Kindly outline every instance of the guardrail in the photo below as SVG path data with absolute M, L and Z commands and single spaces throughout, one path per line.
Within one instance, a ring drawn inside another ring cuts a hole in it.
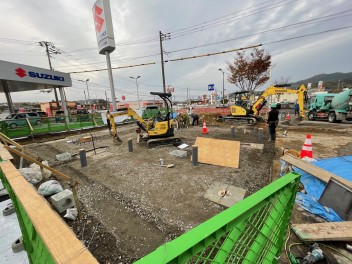
M 163 245 L 148 255 L 136 262 L 137 264 L 162 263 L 257 263 L 278 263 L 280 257 L 297 191 L 300 178 L 299 174 L 293 172 L 284 176 L 233 206 L 198 226 L 181 236 Z
M 86 129 L 105 125 L 100 114 L 96 115 L 92 114 L 86 114 L 84 115 L 77 115 L 61 116 L 41 118 L 42 119 L 35 118 L 35 122 L 31 122 L 34 121 L 29 119 L 19 120 L 0 120 L 0 131 L 1 132 L 10 138 L 28 137 L 34 135 L 51 133 L 64 132 Z M 15 124 L 17 125 L 10 125 Z

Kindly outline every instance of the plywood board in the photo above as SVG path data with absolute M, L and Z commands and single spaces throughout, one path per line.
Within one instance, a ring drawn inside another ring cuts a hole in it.
M 200 137 L 197 137 L 195 143 L 198 147 L 198 161 L 201 163 L 223 166 L 228 167 L 237 168 L 239 167 L 240 141 L 233 141 L 216 139 Z
M 352 241 L 352 222 L 348 221 L 344 222 L 333 222 L 325 223 L 303 224 L 293 224 L 292 227 L 293 230 L 302 241 Z
M 205 198 L 216 203 L 227 207 L 231 207 L 232 206 L 243 199 L 247 190 L 240 188 L 224 183 L 216 181 L 210 187 L 206 192 L 204 195 Z
M 321 180 L 326 183 L 328 183 L 328 182 L 332 177 L 336 179 L 340 182 L 351 188 L 352 188 L 352 182 L 343 178 L 340 177 L 330 172 L 316 166 L 310 163 L 290 155 L 285 155 L 280 158 L 284 161 L 306 172 Z

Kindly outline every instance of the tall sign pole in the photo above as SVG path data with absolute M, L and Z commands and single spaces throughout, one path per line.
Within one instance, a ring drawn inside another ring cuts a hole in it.
M 110 54 L 112 52 L 115 50 L 115 44 L 111 13 L 110 4 L 109 0 L 97 0 L 93 7 L 93 16 L 94 20 L 99 54 L 106 56 L 107 65 L 111 92 L 112 104 L 113 112 L 117 109 L 115 92 L 112 71 L 111 67 Z
M 52 44 L 46 41 L 42 41 L 38 43 L 42 46 L 45 46 L 48 59 L 50 70 L 54 70 L 53 69 L 51 62 L 49 50 L 49 44 L 51 44 L 52 46 Z M 57 110 L 59 110 L 59 103 L 56 87 L 54 87 L 54 93 L 57 106 Z
M 164 68 L 163 50 L 162 41 L 165 39 L 170 39 L 170 33 L 164 34 L 160 31 L 159 30 L 160 46 L 161 58 L 162 72 L 163 88 L 163 92 L 166 93 L 165 77 Z

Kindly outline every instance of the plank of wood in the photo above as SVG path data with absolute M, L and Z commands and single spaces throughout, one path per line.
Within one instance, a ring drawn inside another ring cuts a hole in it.
M 0 163 L 0 167 L 8 181 L 19 202 L 26 212 L 38 234 L 48 249 L 56 264 L 57 263 L 98 263 L 97 261 L 87 249 L 78 239 L 70 228 L 65 223 L 57 213 L 53 211 L 47 201 L 42 197 L 38 195 L 36 189 L 28 183 L 16 168 L 8 161 L 6 162 Z M 11 178 L 7 176 L 11 174 Z
M 336 175 L 330 172 L 316 166 L 310 163 L 290 155 L 285 155 L 280 158 L 284 161 L 306 172 L 321 180 L 326 183 L 333 177 L 342 183 L 352 188 L 352 182 Z
M 198 147 L 198 161 L 201 163 L 223 166 L 227 167 L 238 168 L 239 164 L 240 142 L 236 141 L 223 140 L 201 137 L 197 137 L 195 143 Z
M 3 144 L 0 143 L 0 156 L 2 161 L 11 160 L 13 160 L 14 159 L 12 155 L 5 149 Z
M 73 179 L 69 176 L 65 175 L 65 174 L 50 167 L 45 165 L 31 157 L 17 150 L 5 145 L 4 148 L 16 154 L 33 163 L 35 163 L 41 167 L 46 169 L 50 171 L 54 174 L 59 177 L 63 180 L 66 180 L 69 181 Z
M 293 230 L 302 241 L 352 241 L 352 221 L 346 221 L 344 222 L 331 222 L 325 223 L 303 224 L 293 224 L 292 227 Z

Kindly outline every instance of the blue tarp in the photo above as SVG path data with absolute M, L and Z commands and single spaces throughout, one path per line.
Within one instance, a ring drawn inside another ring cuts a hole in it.
M 293 168 L 297 173 L 301 174 L 301 183 L 303 184 L 307 194 L 297 193 L 296 199 L 296 203 L 300 205 L 304 209 L 312 213 L 320 216 L 328 221 L 333 222 L 344 221 L 329 207 L 329 212 L 319 203 L 317 202 L 320 198 L 327 184 L 315 177 L 297 168 Z M 350 181 L 352 181 L 352 156 L 341 156 L 332 158 L 324 159 L 312 162 L 316 166 L 326 170 Z

